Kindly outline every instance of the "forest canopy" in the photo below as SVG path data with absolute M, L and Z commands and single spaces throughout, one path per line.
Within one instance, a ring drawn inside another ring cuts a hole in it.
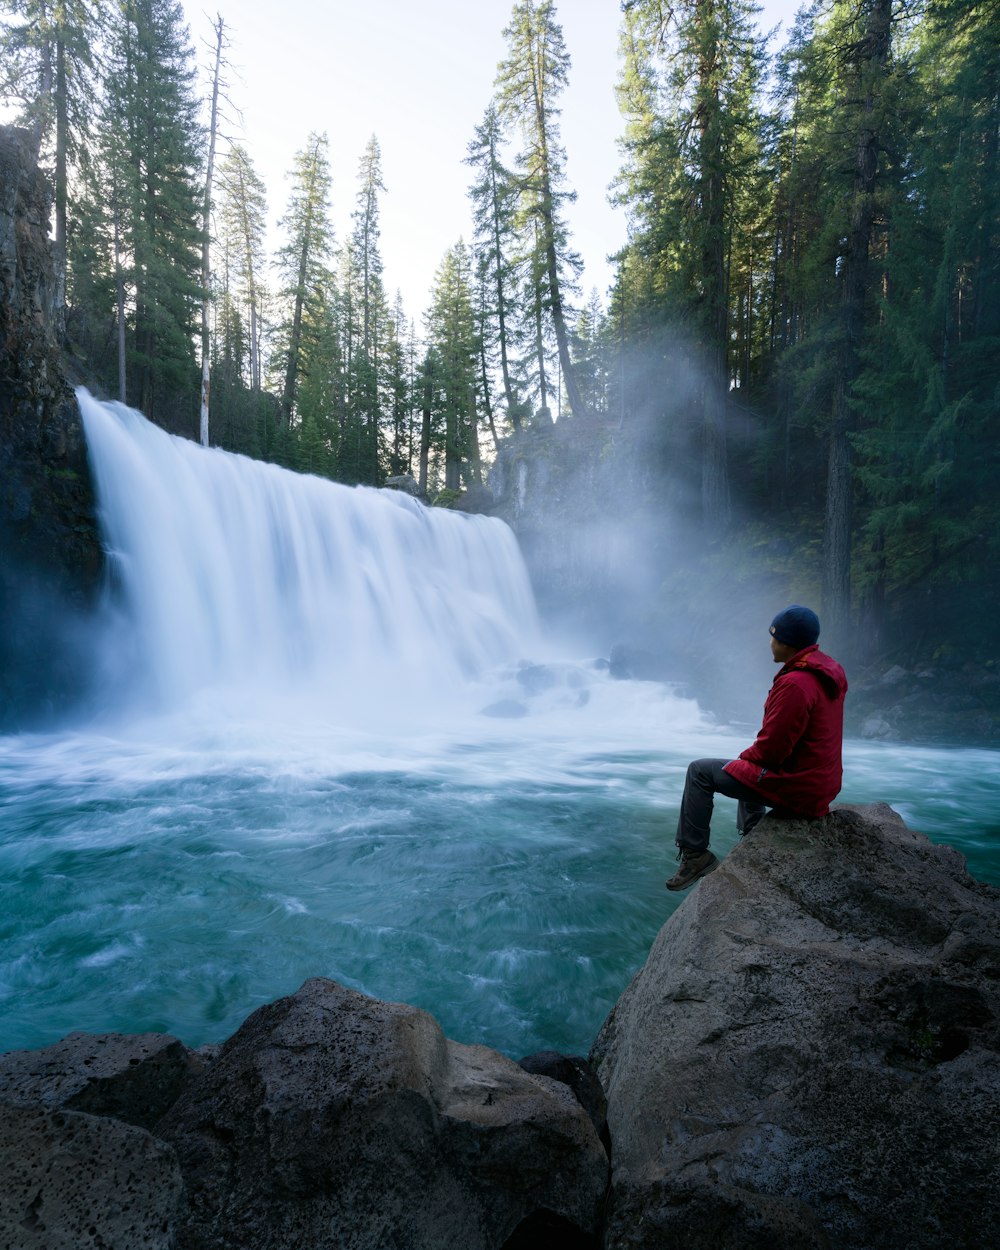
M 820 0 L 803 8 L 782 46 L 770 48 L 751 0 L 627 0 L 621 5 L 618 74 L 622 161 L 611 192 L 627 214 L 610 291 L 583 296 L 566 210 L 575 192 L 560 131 L 560 98 L 574 71 L 555 3 L 527 0 L 512 5 L 487 110 L 468 119 L 467 173 L 473 232 L 442 256 L 426 308 L 415 321 L 391 291 L 380 253 L 380 207 L 385 190 L 378 137 L 359 154 L 349 231 L 336 238 L 331 222 L 330 135 L 320 127 L 293 140 L 277 247 L 269 251 L 267 190 L 253 160 L 253 135 L 224 137 L 217 110 L 231 43 L 221 17 L 213 29 L 214 73 L 205 92 L 180 5 L 173 0 L 5 0 L 0 21 L 1 99 L 27 130 L 53 185 L 53 240 L 65 301 L 65 337 L 88 381 L 174 431 L 340 481 L 377 485 L 409 473 L 430 498 L 480 483 L 500 441 L 552 416 L 583 430 L 643 429 L 643 449 L 685 485 L 706 551 L 757 550 L 763 564 L 811 563 L 831 630 L 859 632 L 871 652 L 934 647 L 941 634 L 975 651 L 1000 606 L 997 567 L 1000 364 L 1000 0 Z

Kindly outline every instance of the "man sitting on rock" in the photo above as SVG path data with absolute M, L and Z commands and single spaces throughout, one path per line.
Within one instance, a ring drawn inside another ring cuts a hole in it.
M 781 667 L 773 682 L 765 704 L 763 722 L 754 743 L 733 760 L 709 758 L 693 761 L 687 770 L 676 839 L 681 867 L 665 884 L 668 891 L 684 890 L 716 867 L 719 861 L 709 849 L 710 827 L 715 793 L 739 800 L 737 827 L 741 836 L 750 832 L 770 806 L 780 815 L 813 819 L 826 815 L 842 784 L 843 706 L 848 684 L 842 665 L 818 649 L 819 619 L 810 608 L 792 604 L 775 617 L 770 627 L 772 657 Z

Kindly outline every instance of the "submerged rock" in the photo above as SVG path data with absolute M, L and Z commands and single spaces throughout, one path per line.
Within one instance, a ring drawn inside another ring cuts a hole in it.
M 694 889 L 660 932 L 650 957 L 607 1019 L 592 1053 L 608 1097 L 614 1168 L 605 1245 L 609 1248 L 682 1246 L 687 1250 L 804 1250 L 807 1246 L 857 1250 L 928 1250 L 993 1246 L 1000 1209 L 1000 892 L 970 878 L 957 851 L 930 843 L 883 804 L 864 808 L 842 807 L 816 823 L 766 820 Z
M 423 494 L 417 481 L 410 473 L 387 477 L 385 484 L 386 488 L 398 490 L 417 498 L 422 498 Z
M 528 707 L 519 701 L 511 699 L 501 699 L 481 709 L 481 715 L 504 719 L 517 719 L 528 715 Z

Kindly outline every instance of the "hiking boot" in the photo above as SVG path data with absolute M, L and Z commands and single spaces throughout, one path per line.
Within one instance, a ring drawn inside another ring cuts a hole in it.
M 671 891 L 680 891 L 689 887 L 702 877 L 713 871 L 718 865 L 718 859 L 709 851 L 700 851 L 690 848 L 681 848 L 679 856 L 681 866 L 675 875 L 666 881 L 666 888 Z

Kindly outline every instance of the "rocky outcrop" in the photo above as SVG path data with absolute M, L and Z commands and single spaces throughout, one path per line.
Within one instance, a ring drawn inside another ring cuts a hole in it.
M 995 659 L 980 665 L 959 659 L 908 669 L 898 664 L 875 666 L 859 673 L 852 679 L 848 710 L 848 730 L 866 739 L 903 741 L 938 745 L 942 742 L 988 744 L 1000 743 L 1000 667 Z
M 608 1098 L 614 1172 L 605 1245 L 616 1250 L 676 1246 L 691 1250 L 820 1250 L 987 1249 L 1000 1222 L 1000 905 L 1000 893 L 969 878 L 960 855 L 907 829 L 890 808 L 841 808 L 817 823 L 765 821 L 695 888 L 659 934 L 646 964 L 608 1017 L 593 1051 Z
M 527 1071 L 492 1050 L 450 1042 L 426 1011 L 377 1001 L 328 980 L 314 979 L 295 994 L 256 1011 L 208 1064 L 171 1038 L 76 1035 L 40 1052 L 14 1052 L 0 1060 L 0 1122 L 14 1184 L 0 1203 L 0 1246 L 165 1246 L 194 1250 L 418 1250 L 460 1245 L 464 1250 L 595 1248 L 608 1172 L 608 1157 L 591 1116 L 603 1116 L 603 1103 L 579 1060 L 566 1060 L 566 1081 Z M 86 1150 L 104 1171 L 95 1179 L 89 1164 L 79 1185 L 62 1162 Z M 50 1239 L 19 1241 L 20 1229 L 49 1230 Z M 577 1083 L 590 1103 L 588 1114 L 569 1086 Z M 554 1057 L 535 1057 L 534 1066 L 545 1070 Z M 95 1208 L 98 1194 L 109 1206 L 103 1214 Z M 91 1229 L 75 1240 L 69 1229 Z M 136 1235 L 121 1235 L 130 1219 Z
M 0 620 L 0 732 L 66 705 L 79 691 L 83 676 L 78 654 L 78 622 L 93 604 L 103 564 L 81 426 L 75 400 L 64 376 L 58 345 L 59 308 L 48 230 L 50 199 L 47 184 L 35 165 L 26 132 L 0 126 Z

